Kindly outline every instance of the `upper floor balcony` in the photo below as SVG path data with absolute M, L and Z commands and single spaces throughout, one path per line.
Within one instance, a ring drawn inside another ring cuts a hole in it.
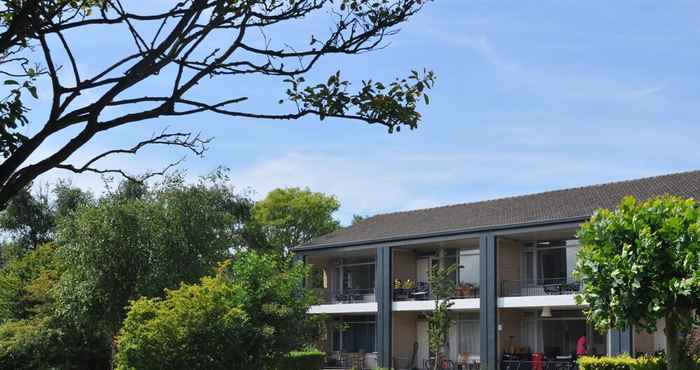
M 350 253 L 333 253 L 307 256 L 306 263 L 311 266 L 311 273 L 306 282 L 307 286 L 315 290 L 320 304 L 325 305 L 371 303 L 376 302 L 375 290 L 376 286 L 375 276 L 376 272 L 376 252 L 372 250 Z
M 420 301 L 433 301 L 434 297 L 429 281 L 432 269 L 445 268 L 453 265 L 457 267 L 448 277 L 453 281 L 455 288 L 451 298 L 456 300 L 473 299 L 479 298 L 480 290 L 480 278 L 479 239 L 471 238 L 446 242 L 394 248 L 393 255 L 393 302 Z M 415 305 L 422 307 L 428 305 Z
M 544 296 L 561 295 L 571 295 L 576 294 L 581 290 L 582 282 L 572 278 L 562 277 L 556 278 L 532 280 L 507 280 L 501 281 L 500 292 L 502 297 Z

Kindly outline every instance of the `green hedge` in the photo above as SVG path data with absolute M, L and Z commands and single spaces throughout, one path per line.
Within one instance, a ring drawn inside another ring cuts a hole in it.
M 279 370 L 319 370 L 323 365 L 325 353 L 319 351 L 311 350 L 309 351 L 293 351 L 283 360 L 278 369 Z
M 662 358 L 652 357 L 648 357 L 632 358 L 628 356 L 619 356 L 615 357 L 583 357 L 578 360 L 579 368 L 581 370 L 665 370 L 665 363 Z

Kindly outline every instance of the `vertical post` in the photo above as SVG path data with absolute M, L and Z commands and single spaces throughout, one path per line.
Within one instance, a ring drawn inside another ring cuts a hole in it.
M 392 284 L 392 249 L 388 247 L 377 248 L 375 281 L 376 285 L 375 291 L 378 309 L 377 313 L 376 340 L 376 345 L 379 359 L 379 367 L 391 368 L 392 344 L 392 303 L 393 299 Z
M 633 332 L 630 326 L 626 326 L 625 330 L 611 329 L 609 333 L 610 343 L 610 355 L 618 355 L 627 354 L 634 355 L 632 347 L 633 347 Z
M 497 338 L 498 334 L 497 327 L 498 326 L 497 307 L 498 292 L 497 285 L 497 247 L 495 234 L 483 234 L 480 238 L 480 353 L 482 369 L 495 370 L 498 368 Z

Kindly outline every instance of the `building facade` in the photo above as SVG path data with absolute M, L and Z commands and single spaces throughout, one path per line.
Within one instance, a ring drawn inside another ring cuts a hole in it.
M 700 199 L 700 171 L 683 173 L 493 200 L 375 216 L 295 249 L 296 254 L 312 267 L 313 272 L 307 283 L 317 291 L 322 303 L 311 308 L 309 314 L 325 314 L 328 318 L 328 331 L 321 344 L 330 355 L 329 366 L 367 368 L 378 366 L 400 369 L 425 368 L 431 361 L 428 345 L 427 316 L 434 308 L 428 276 L 435 266 L 457 265 L 458 269 L 452 274 L 456 287 L 451 306 L 455 321 L 450 329 L 449 344 L 445 350 L 453 363 L 480 364 L 481 369 L 506 369 L 511 361 L 533 359 L 533 354 L 554 361 L 568 361 L 575 352 L 581 338 L 585 337 L 587 352 L 592 354 L 651 353 L 665 349 L 662 322 L 657 333 L 638 332 L 633 328 L 623 331 L 596 332 L 584 319 L 581 306 L 576 304 L 574 297 L 583 284 L 572 276 L 580 244 L 575 236 L 577 229 L 599 208 L 614 208 L 625 195 L 643 199 L 669 194 Z

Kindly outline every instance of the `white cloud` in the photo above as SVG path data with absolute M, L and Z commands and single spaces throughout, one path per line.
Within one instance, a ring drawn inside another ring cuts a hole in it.
M 431 205 L 437 203 L 436 199 L 425 198 L 421 200 L 412 187 L 419 184 L 431 183 L 442 180 L 438 173 L 429 174 L 425 172 L 407 171 L 394 163 L 380 162 L 358 158 L 326 155 L 319 153 L 291 153 L 282 157 L 265 159 L 254 163 L 251 167 L 232 173 L 231 177 L 234 184 L 252 187 L 261 198 L 269 191 L 279 187 L 308 187 L 313 190 L 335 195 L 339 198 L 342 205 L 339 215 L 343 221 L 348 221 L 353 214 L 373 214 L 379 212 L 406 208 L 412 206 Z

